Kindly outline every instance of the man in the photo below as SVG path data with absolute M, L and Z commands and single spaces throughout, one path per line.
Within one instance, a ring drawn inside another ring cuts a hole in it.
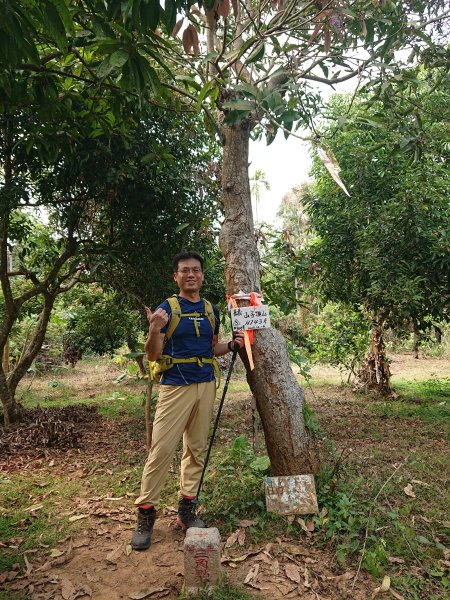
M 177 519 L 182 528 L 205 527 L 204 523 L 197 515 L 194 500 L 197 492 L 203 466 L 216 389 L 214 357 L 222 355 L 244 345 L 244 332 L 237 332 L 234 339 L 227 343 L 218 343 L 219 321 L 219 310 L 199 296 L 204 279 L 204 262 L 202 257 L 194 251 L 179 253 L 173 260 L 173 278 L 179 289 L 178 297 L 165 300 L 153 313 L 147 308 L 147 317 L 149 321 L 149 334 L 144 348 L 149 361 L 158 361 L 157 368 L 161 374 L 160 389 L 154 422 L 151 448 L 143 471 L 140 495 L 135 502 L 138 508 L 137 523 L 131 544 L 135 550 L 145 550 L 150 546 L 152 532 L 156 516 L 156 507 L 179 441 L 183 435 L 183 453 L 181 463 L 179 511 Z

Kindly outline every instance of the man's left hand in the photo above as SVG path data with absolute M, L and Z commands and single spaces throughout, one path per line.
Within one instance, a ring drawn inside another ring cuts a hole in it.
M 238 348 L 243 348 L 245 344 L 245 334 L 244 330 L 236 331 L 233 335 L 233 341 L 240 347 Z

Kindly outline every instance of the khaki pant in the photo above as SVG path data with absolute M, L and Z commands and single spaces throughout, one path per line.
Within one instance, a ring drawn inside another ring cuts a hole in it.
M 201 383 L 196 383 L 183 386 L 161 385 L 156 410 L 153 429 L 151 448 L 143 471 L 140 496 L 135 501 L 135 505 L 157 505 L 160 499 L 161 491 L 166 480 L 171 463 L 181 436 L 183 436 L 183 453 L 181 463 L 180 488 L 180 495 L 194 497 L 197 492 L 203 466 L 215 396 L 215 381 Z

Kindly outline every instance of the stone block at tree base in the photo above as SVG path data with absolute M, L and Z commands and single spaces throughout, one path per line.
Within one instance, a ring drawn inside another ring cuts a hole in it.
M 268 512 L 272 512 L 278 514 L 313 514 L 318 512 L 318 507 L 315 486 L 314 475 L 300 475 L 269 477 L 265 477 L 266 507 Z
M 186 533 L 184 544 L 185 587 L 189 593 L 207 585 L 210 586 L 216 583 L 220 575 L 221 556 L 220 555 L 221 545 L 220 535 L 217 528 L 189 528 Z

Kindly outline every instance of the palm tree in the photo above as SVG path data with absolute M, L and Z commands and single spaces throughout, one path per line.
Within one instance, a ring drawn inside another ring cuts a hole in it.
M 255 219 L 255 228 L 258 224 L 258 205 L 260 200 L 260 196 L 262 187 L 267 191 L 270 190 L 270 183 L 266 180 L 266 175 L 263 169 L 256 169 L 254 173 L 250 178 L 251 183 L 252 181 L 251 189 L 252 199 L 254 196 L 255 202 L 255 209 L 254 213 Z

